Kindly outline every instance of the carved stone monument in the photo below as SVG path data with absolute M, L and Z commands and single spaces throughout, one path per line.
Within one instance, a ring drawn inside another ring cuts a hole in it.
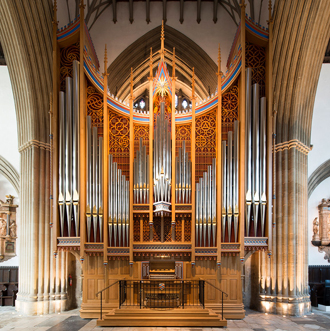
M 7 195 L 5 202 L 0 199 L 0 261 L 5 261 L 15 256 L 16 256 L 16 245 L 17 233 L 16 214 L 16 210 L 18 206 L 13 203 L 14 197 L 15 196 Z

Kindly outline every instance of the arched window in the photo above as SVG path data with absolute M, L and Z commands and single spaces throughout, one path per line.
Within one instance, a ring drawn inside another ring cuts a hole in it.
M 140 108 L 143 109 L 145 108 L 145 102 L 143 98 L 142 98 L 139 103 Z

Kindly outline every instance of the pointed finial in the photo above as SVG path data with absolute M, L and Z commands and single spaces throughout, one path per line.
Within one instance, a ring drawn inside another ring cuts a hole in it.
M 106 75 L 108 75 L 107 70 L 107 58 L 108 60 L 107 55 L 107 46 L 105 43 L 105 47 L 104 60 L 104 75 L 108 76 Z
M 164 29 L 164 20 L 162 20 L 161 33 L 161 57 L 163 60 L 164 56 L 164 42 L 165 38 Z
M 152 46 L 150 49 L 150 59 L 149 63 L 150 61 L 149 65 L 150 71 L 149 75 L 151 79 L 153 75 L 153 68 L 152 53 Z
M 80 3 L 80 8 L 83 9 L 87 6 L 84 4 L 84 0 L 81 0 Z
M 130 95 L 132 99 L 133 97 L 133 69 L 131 66 L 130 81 Z
M 269 14 L 269 22 L 273 21 L 272 20 L 272 2 L 273 1 L 269 0 L 268 6 Z
M 173 56 L 172 71 L 172 76 L 174 79 L 175 75 L 175 46 L 173 49 Z
M 243 7 L 245 11 L 246 3 L 245 5 L 245 0 L 241 0 L 241 4 L 240 5 L 243 11 Z
M 193 66 L 192 81 L 192 98 L 196 97 L 195 96 L 195 73 L 194 68 Z
M 57 0 L 54 0 L 53 15 L 53 19 L 52 23 L 57 25 L 58 24 L 57 17 Z
M 221 71 L 221 53 L 220 44 L 219 42 L 218 53 L 218 73 L 216 74 L 220 75 Z

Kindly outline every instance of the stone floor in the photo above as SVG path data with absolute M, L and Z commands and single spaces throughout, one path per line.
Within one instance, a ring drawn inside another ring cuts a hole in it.
M 23 330 L 54 331 L 88 331 L 92 330 L 99 331 L 103 330 L 112 331 L 209 331 L 222 330 L 218 328 L 204 328 L 200 327 L 192 328 L 180 328 L 170 327 L 166 328 L 132 327 L 97 327 L 95 319 L 80 319 L 78 309 L 58 314 L 53 314 L 41 316 L 24 316 L 15 311 L 15 307 L 0 307 L 0 330 Z M 303 330 L 330 330 L 330 313 L 323 312 L 317 309 L 313 309 L 312 313 L 302 317 L 286 317 L 277 315 L 265 314 L 251 310 L 246 310 L 246 317 L 242 320 L 228 320 L 227 330 L 248 331 L 260 331 L 269 330 L 282 331 L 286 330 L 290 331 Z

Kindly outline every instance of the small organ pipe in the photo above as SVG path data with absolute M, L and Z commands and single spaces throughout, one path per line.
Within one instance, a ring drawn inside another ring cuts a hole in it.
M 66 79 L 66 101 L 65 105 L 66 111 L 66 115 L 65 146 L 65 153 L 66 157 L 65 164 L 65 185 L 66 189 L 65 194 L 65 199 L 67 216 L 68 236 L 71 237 L 71 231 L 72 209 L 72 78 L 68 77 Z
M 146 153 L 146 146 L 143 146 L 142 142 L 142 138 L 140 138 L 139 145 L 139 149 L 136 153 L 136 157 L 134 160 L 134 184 L 133 188 L 134 192 L 133 197 L 134 195 L 134 203 L 144 204 L 148 203 L 149 199 L 149 175 L 148 177 L 149 166 L 148 162 L 150 157 Z
M 238 164 L 239 142 L 239 130 L 238 121 L 234 121 L 234 157 L 233 164 L 234 162 L 233 179 L 233 206 L 234 220 L 234 224 L 235 242 L 239 241 L 238 240 L 238 226 L 239 206 L 239 200 L 238 194 L 239 196 L 238 181 L 238 174 L 239 168 Z
M 251 206 L 252 208 L 252 218 L 254 226 L 254 231 L 253 235 L 256 237 L 258 233 L 258 228 L 261 228 L 261 236 L 264 236 L 265 216 L 267 202 L 266 191 L 266 148 L 267 144 L 266 139 L 266 97 L 259 99 L 259 92 L 260 88 L 258 84 L 251 85 L 252 78 L 252 68 L 247 68 L 246 73 L 246 143 L 245 147 L 246 155 L 245 173 L 246 177 L 245 187 L 246 197 L 245 209 L 246 225 L 246 235 L 250 236 L 251 226 L 250 222 L 251 218 Z
M 253 91 L 253 143 L 252 156 L 253 154 L 252 165 L 253 169 L 252 174 L 252 199 L 254 226 L 254 233 L 256 238 L 257 233 L 259 210 L 259 200 L 260 202 L 259 191 L 260 187 L 259 186 L 260 171 L 259 170 L 260 159 L 259 154 L 259 138 L 260 134 L 259 127 L 259 84 L 254 84 L 252 89 Z
M 191 177 L 192 179 L 191 170 L 191 162 L 189 159 L 188 152 L 186 152 L 186 143 L 184 140 L 182 143 L 182 148 L 179 148 L 179 151 L 177 160 L 176 185 L 177 189 L 176 202 L 179 203 L 191 203 Z
M 98 167 L 99 171 L 98 178 L 98 188 L 97 186 L 98 192 L 98 204 L 99 224 L 100 238 L 100 242 L 104 241 L 103 240 L 103 204 L 102 185 L 102 167 L 103 161 L 102 163 L 103 155 L 103 137 L 99 137 L 99 150 Z
M 228 138 L 227 169 L 227 210 L 228 230 L 228 238 L 229 242 L 231 241 L 232 221 L 232 213 L 233 215 L 232 209 L 233 211 L 232 204 L 232 175 L 233 177 L 232 168 L 232 131 L 228 132 Z
M 73 136 L 72 134 L 73 142 L 73 170 L 72 193 L 74 216 L 75 228 L 75 232 L 76 236 L 79 236 L 79 138 L 80 134 L 79 115 L 79 65 L 78 61 L 74 60 L 73 63 Z
M 64 237 L 64 227 L 65 203 L 64 199 L 65 195 L 65 119 L 65 92 L 59 92 L 59 111 L 60 115 L 59 136 L 59 198 L 58 196 L 59 211 L 61 232 L 61 236 Z
M 154 132 L 155 141 L 154 146 L 155 146 L 154 155 L 154 203 L 156 207 L 156 213 L 163 215 L 163 212 L 170 212 L 169 205 L 171 201 L 171 197 L 170 193 L 171 189 L 171 163 L 172 165 L 171 156 L 171 135 L 168 131 L 169 128 L 168 121 L 165 117 L 165 104 L 162 102 L 160 105 L 160 113 L 156 119 L 156 126 Z
M 195 203 L 196 213 L 195 219 L 196 233 L 196 245 L 207 247 L 207 246 L 211 246 L 213 240 L 213 246 L 215 245 L 216 227 L 216 210 L 215 206 L 216 196 L 216 184 L 215 175 L 216 159 L 212 159 L 212 164 L 207 167 L 207 172 L 204 172 L 202 177 L 199 179 L 199 183 L 196 183 L 196 199 Z
M 260 181 L 260 195 L 261 223 L 261 236 L 264 237 L 264 229 L 265 223 L 267 198 L 266 197 L 266 134 L 267 136 L 266 127 L 266 98 L 262 97 L 260 100 L 260 157 L 260 172 L 261 176 Z
M 108 194 L 109 200 L 109 207 L 108 211 L 109 215 L 108 220 L 108 230 L 109 242 L 109 246 L 112 247 L 112 241 L 113 221 L 113 174 L 113 156 L 111 155 L 108 156 L 109 162 L 108 161 L 109 167 L 109 172 L 108 170 L 109 176 L 108 174 L 109 180 Z
M 227 168 L 226 159 L 226 141 L 222 141 L 222 186 L 223 190 L 222 195 L 222 240 L 224 243 L 225 239 L 225 228 L 226 222 L 227 208 L 226 201 L 227 203 L 226 196 L 226 188 L 227 184 L 226 177 Z
M 90 241 L 91 234 L 91 230 L 92 198 L 92 137 L 91 130 L 92 132 L 91 125 L 91 117 L 87 115 L 87 205 L 86 209 L 87 225 L 87 239 L 89 243 Z
M 252 149 L 251 132 L 251 90 L 252 72 L 252 68 L 247 68 L 246 71 L 246 127 L 245 131 L 246 137 L 245 142 L 246 140 L 245 152 L 246 158 L 245 173 L 245 177 L 246 207 L 245 213 L 246 223 L 246 232 L 247 236 L 249 235 L 250 225 L 251 206 L 252 200 L 251 174 L 252 172 L 252 158 L 251 153 Z
M 94 238 L 94 242 L 96 242 L 98 214 L 98 205 L 97 184 L 98 172 L 97 151 L 97 127 L 93 127 L 93 148 L 92 146 L 93 153 L 93 157 L 92 188 L 92 200 L 93 206 L 92 210 L 93 222 Z
M 118 163 L 114 162 L 114 193 L 113 197 L 114 203 L 114 217 L 113 221 L 114 239 L 114 245 L 116 248 L 117 244 L 117 235 L 118 209 L 117 203 L 118 199 L 118 181 L 117 164 Z
M 109 185 L 108 189 L 109 195 L 109 220 L 108 224 L 109 236 L 109 241 L 110 247 L 115 247 L 128 246 L 129 236 L 129 181 L 126 180 L 126 176 L 122 174 L 122 170 L 118 168 L 118 164 L 115 162 L 113 162 L 113 156 L 109 154 Z
M 196 246 L 198 246 L 198 240 L 199 234 L 198 230 L 199 226 L 199 194 L 199 183 L 196 183 L 196 216 L 195 229 L 196 235 L 195 233 L 196 242 Z
M 117 222 L 118 240 L 118 245 L 121 246 L 121 230 L 122 212 L 122 193 L 121 195 L 122 189 L 122 179 L 121 181 L 122 174 L 122 170 L 120 169 L 118 169 L 118 215 Z
M 217 224 L 216 217 L 216 161 L 215 157 L 212 161 L 212 226 L 213 242 L 213 246 L 215 246 L 216 238 Z

